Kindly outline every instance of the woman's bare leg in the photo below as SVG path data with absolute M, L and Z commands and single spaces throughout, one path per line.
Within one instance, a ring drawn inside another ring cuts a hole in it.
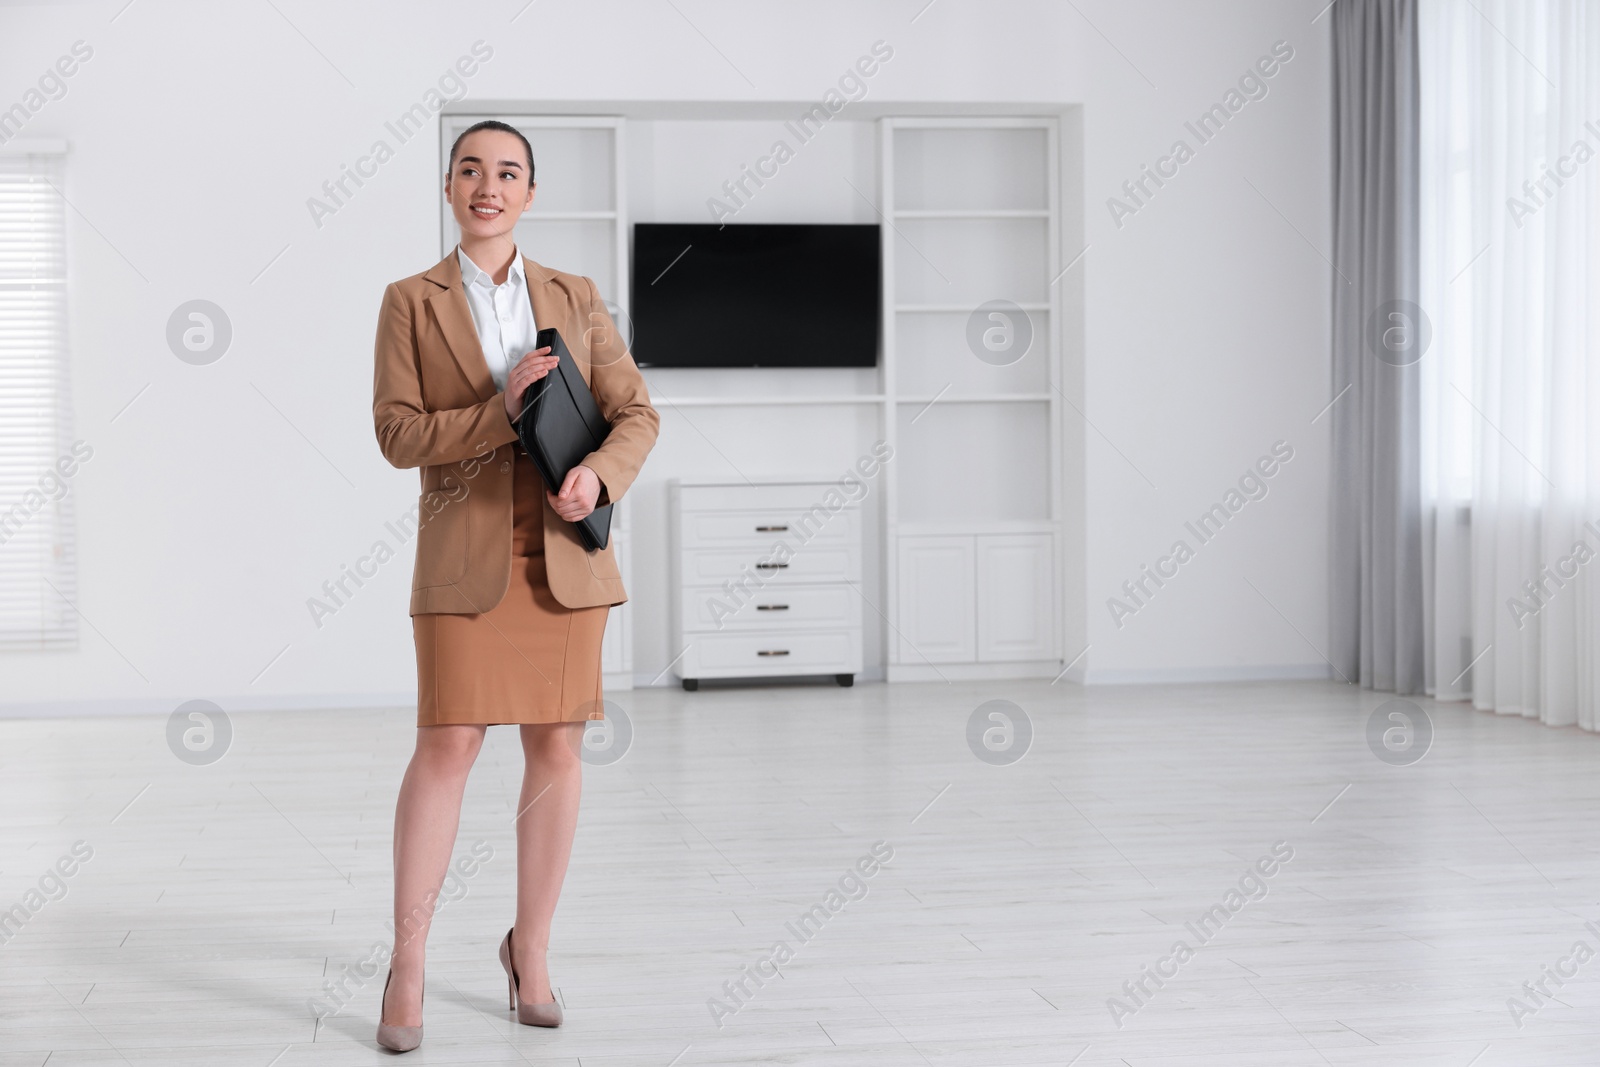
M 551 925 L 570 856 L 577 820 L 581 788 L 581 759 L 579 754 L 585 723 L 577 722 L 521 725 L 520 729 L 525 758 L 525 772 L 516 822 L 517 850 L 517 902 L 512 962 L 518 974 L 520 998 L 527 1003 L 541 1003 L 553 1000 L 546 962 Z
M 426 943 L 435 904 L 447 870 L 458 829 L 464 787 L 485 735 L 484 725 L 442 725 L 418 727 L 416 747 L 404 776 L 397 799 L 394 838 L 394 908 L 395 942 L 391 964 L 392 974 L 380 1021 L 399 1026 L 422 1025 L 421 1004 Z

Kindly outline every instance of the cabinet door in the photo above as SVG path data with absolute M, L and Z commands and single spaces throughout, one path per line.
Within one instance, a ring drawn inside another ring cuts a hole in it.
M 1054 625 L 1056 588 L 1053 572 L 1053 539 L 1049 533 L 977 535 L 976 540 L 977 610 L 977 659 L 981 662 L 1042 660 L 1057 659 Z
M 906 536 L 898 539 L 898 663 L 907 665 L 974 661 L 976 657 L 974 538 L 970 536 Z

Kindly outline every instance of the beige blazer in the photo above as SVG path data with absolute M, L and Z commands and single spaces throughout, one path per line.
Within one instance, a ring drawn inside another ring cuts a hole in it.
M 410 613 L 483 613 L 498 605 L 509 584 L 515 430 L 506 412 L 504 393 L 495 389 L 467 302 L 455 250 L 429 270 L 386 286 L 376 336 L 373 416 L 383 457 L 398 468 L 421 467 L 421 490 L 414 518 L 417 544 Z M 596 472 L 603 487 L 598 504 L 621 500 L 657 439 L 659 420 L 639 371 L 589 278 L 551 270 L 523 257 L 528 287 L 537 326 L 558 328 L 612 430 L 602 446 L 581 461 Z M 574 529 L 543 502 L 547 581 L 556 600 L 571 608 L 623 603 L 627 598 L 612 549 L 587 552 Z

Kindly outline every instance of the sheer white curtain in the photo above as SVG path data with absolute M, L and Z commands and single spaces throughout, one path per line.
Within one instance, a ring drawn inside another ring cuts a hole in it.
M 1600 6 L 1593 0 L 1423 0 L 1421 7 L 1421 304 L 1433 327 L 1432 345 L 1422 359 L 1422 457 L 1429 692 L 1441 699 L 1469 699 L 1480 708 L 1596 730 L 1600 674 L 1600 294 Z

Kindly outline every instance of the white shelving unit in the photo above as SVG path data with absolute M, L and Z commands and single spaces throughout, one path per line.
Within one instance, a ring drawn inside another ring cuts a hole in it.
M 884 675 L 889 681 L 1059 676 L 1063 663 L 1068 577 L 1064 463 L 1078 461 L 1063 454 L 1064 373 L 1061 137 L 1066 116 L 1072 137 L 1081 136 L 1075 113 L 1041 108 L 1022 116 L 938 115 L 926 107 L 872 104 L 841 123 L 867 134 L 846 151 L 834 132 L 836 149 L 807 149 L 808 162 L 834 150 L 845 173 L 832 209 L 804 208 L 794 221 L 878 221 L 882 231 L 882 355 L 875 370 L 857 372 L 646 369 L 653 401 L 664 414 L 662 446 L 618 515 L 618 552 L 633 601 L 612 612 L 605 645 L 606 685 L 616 688 L 632 683 L 636 624 L 648 651 L 640 683 L 662 684 L 684 653 L 666 579 L 669 508 L 664 482 L 727 479 L 730 449 L 748 480 L 813 481 L 835 478 L 841 448 L 861 454 L 879 437 L 895 449 L 863 504 L 865 620 L 880 632 Z M 533 208 L 518 225 L 539 261 L 591 277 L 618 308 L 628 307 L 630 214 L 653 221 L 699 221 L 705 200 L 750 148 L 706 162 L 697 156 L 751 123 L 753 111 L 701 102 L 568 105 L 574 113 L 541 115 L 491 102 L 479 106 L 526 132 L 534 145 L 540 185 Z M 1016 362 L 979 357 L 967 342 L 969 317 L 991 300 L 1007 300 L 1032 328 L 1031 348 Z M 445 114 L 441 159 L 458 131 L 488 114 Z M 751 465 L 731 434 L 759 436 L 767 462 Z M 458 239 L 447 209 L 440 228 L 445 251 Z M 634 545 L 629 516 L 640 516 L 651 538 Z M 798 108 L 762 104 L 762 118 L 780 120 Z M 877 200 L 867 217 L 861 193 L 876 180 Z M 635 552 L 649 564 L 635 585 L 631 563 Z M 829 453 L 817 434 L 848 434 Z M 635 171 L 626 164 L 629 135 L 637 137 Z M 794 190 L 798 201 L 818 202 L 811 191 Z M 878 668 L 870 658 L 861 669 L 871 679 Z
M 880 209 L 883 213 L 885 426 L 898 458 L 886 468 L 887 600 L 895 638 L 888 643 L 890 681 L 1017 675 L 1055 676 L 1062 661 L 1062 471 L 1060 303 L 1054 281 L 1060 268 L 1059 129 L 1053 118 L 885 118 L 879 120 Z M 968 322 L 983 303 L 1004 300 L 1028 320 L 1032 342 L 1019 359 L 998 352 L 985 361 L 970 347 Z
M 535 147 L 535 199 L 532 207 L 517 223 L 518 250 L 557 269 L 591 276 L 614 314 L 628 304 L 628 238 L 623 179 L 625 171 L 624 118 L 614 116 L 497 115 L 443 115 L 441 122 L 441 160 L 448 160 L 451 145 L 460 132 L 483 118 L 497 118 L 519 128 Z M 602 648 L 603 685 L 609 690 L 631 689 L 634 685 L 632 600 L 610 610 Z M 633 595 L 630 508 L 626 499 L 613 509 L 612 541 L 625 586 Z M 441 255 L 447 254 L 459 241 L 460 233 L 448 206 L 441 203 Z

